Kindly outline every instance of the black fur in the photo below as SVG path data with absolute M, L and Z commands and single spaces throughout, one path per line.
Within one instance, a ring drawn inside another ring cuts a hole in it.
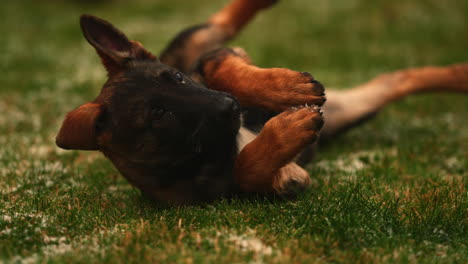
M 219 197 L 221 192 L 228 192 L 233 180 L 232 174 L 237 147 L 236 138 L 240 125 L 240 106 L 236 99 L 228 94 L 207 89 L 176 70 L 156 61 L 132 61 L 122 76 L 110 80 L 103 89 L 105 96 L 106 112 L 99 125 L 99 134 L 107 133 L 112 134 L 112 140 L 103 152 L 124 154 L 127 166 L 131 164 L 139 168 L 144 168 L 146 186 L 137 186 L 143 189 L 167 189 L 181 182 L 190 182 L 191 190 L 198 199 L 203 200 Z M 124 177 L 128 172 L 121 171 Z
M 160 55 L 160 60 L 164 63 L 174 67 L 188 74 L 188 69 L 185 69 L 186 59 L 184 52 L 186 49 L 187 42 L 193 34 L 201 30 L 209 27 L 209 24 L 204 24 L 200 25 L 196 25 L 185 30 L 180 33 L 174 38 Z M 171 63 L 168 62 L 171 61 Z

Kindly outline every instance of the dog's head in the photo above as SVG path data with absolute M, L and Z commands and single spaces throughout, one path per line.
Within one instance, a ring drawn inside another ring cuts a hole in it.
M 109 77 L 100 94 L 94 101 L 82 105 L 68 114 L 65 119 L 56 140 L 58 146 L 66 149 L 101 150 L 109 157 L 117 156 L 120 162 L 153 169 L 182 166 L 183 162 L 199 162 L 211 159 L 215 160 L 225 156 L 234 143 L 240 124 L 239 104 L 235 98 L 225 93 L 210 90 L 195 82 L 175 69 L 160 63 L 158 59 L 137 42 L 131 41 L 121 32 L 106 21 L 92 16 L 84 15 L 81 19 L 81 28 L 88 42 L 95 48 L 107 71 Z

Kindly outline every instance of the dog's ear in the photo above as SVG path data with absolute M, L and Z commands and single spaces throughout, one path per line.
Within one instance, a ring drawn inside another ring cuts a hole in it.
M 157 58 L 143 47 L 140 43 L 130 40 L 120 31 L 107 21 L 90 15 L 82 15 L 80 18 L 80 23 L 83 34 L 87 40 L 96 50 L 109 74 L 112 75 L 122 70 L 126 61 L 133 59 L 152 60 L 156 60 Z
M 56 144 L 60 147 L 66 149 L 93 150 L 98 150 L 97 137 L 97 123 L 104 113 L 104 107 L 102 104 L 94 103 L 87 103 L 68 113 L 56 138 Z

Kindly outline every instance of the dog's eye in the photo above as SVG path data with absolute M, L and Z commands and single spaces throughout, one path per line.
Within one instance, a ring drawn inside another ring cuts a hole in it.
M 183 76 L 180 72 L 176 72 L 175 75 L 175 77 L 179 82 L 184 83 L 185 83 L 184 77 Z

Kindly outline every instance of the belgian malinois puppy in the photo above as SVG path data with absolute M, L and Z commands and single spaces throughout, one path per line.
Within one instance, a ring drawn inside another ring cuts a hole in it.
M 375 113 L 388 103 L 417 92 L 438 91 L 468 92 L 468 63 L 444 67 L 430 67 L 404 70 L 382 75 L 358 87 L 344 91 L 327 91 L 327 103 L 323 86 L 308 73 L 278 68 L 264 69 L 254 66 L 245 51 L 239 48 L 229 49 L 223 47 L 225 43 L 233 38 L 259 11 L 272 5 L 275 0 L 233 0 L 230 4 L 210 18 L 207 23 L 187 29 L 178 35 L 158 58 L 145 49 L 140 43 L 130 40 L 120 31 L 104 20 L 88 15 L 81 16 L 81 28 L 86 39 L 96 49 L 108 74 L 108 80 L 95 100 L 80 106 L 66 116 L 56 140 L 58 146 L 66 149 L 99 150 L 109 159 L 127 180 L 153 199 L 175 203 L 190 203 L 211 200 L 231 193 L 257 193 L 291 195 L 310 185 L 310 175 L 295 162 L 309 162 L 311 148 L 317 140 L 320 133 L 322 137 L 330 137 Z

